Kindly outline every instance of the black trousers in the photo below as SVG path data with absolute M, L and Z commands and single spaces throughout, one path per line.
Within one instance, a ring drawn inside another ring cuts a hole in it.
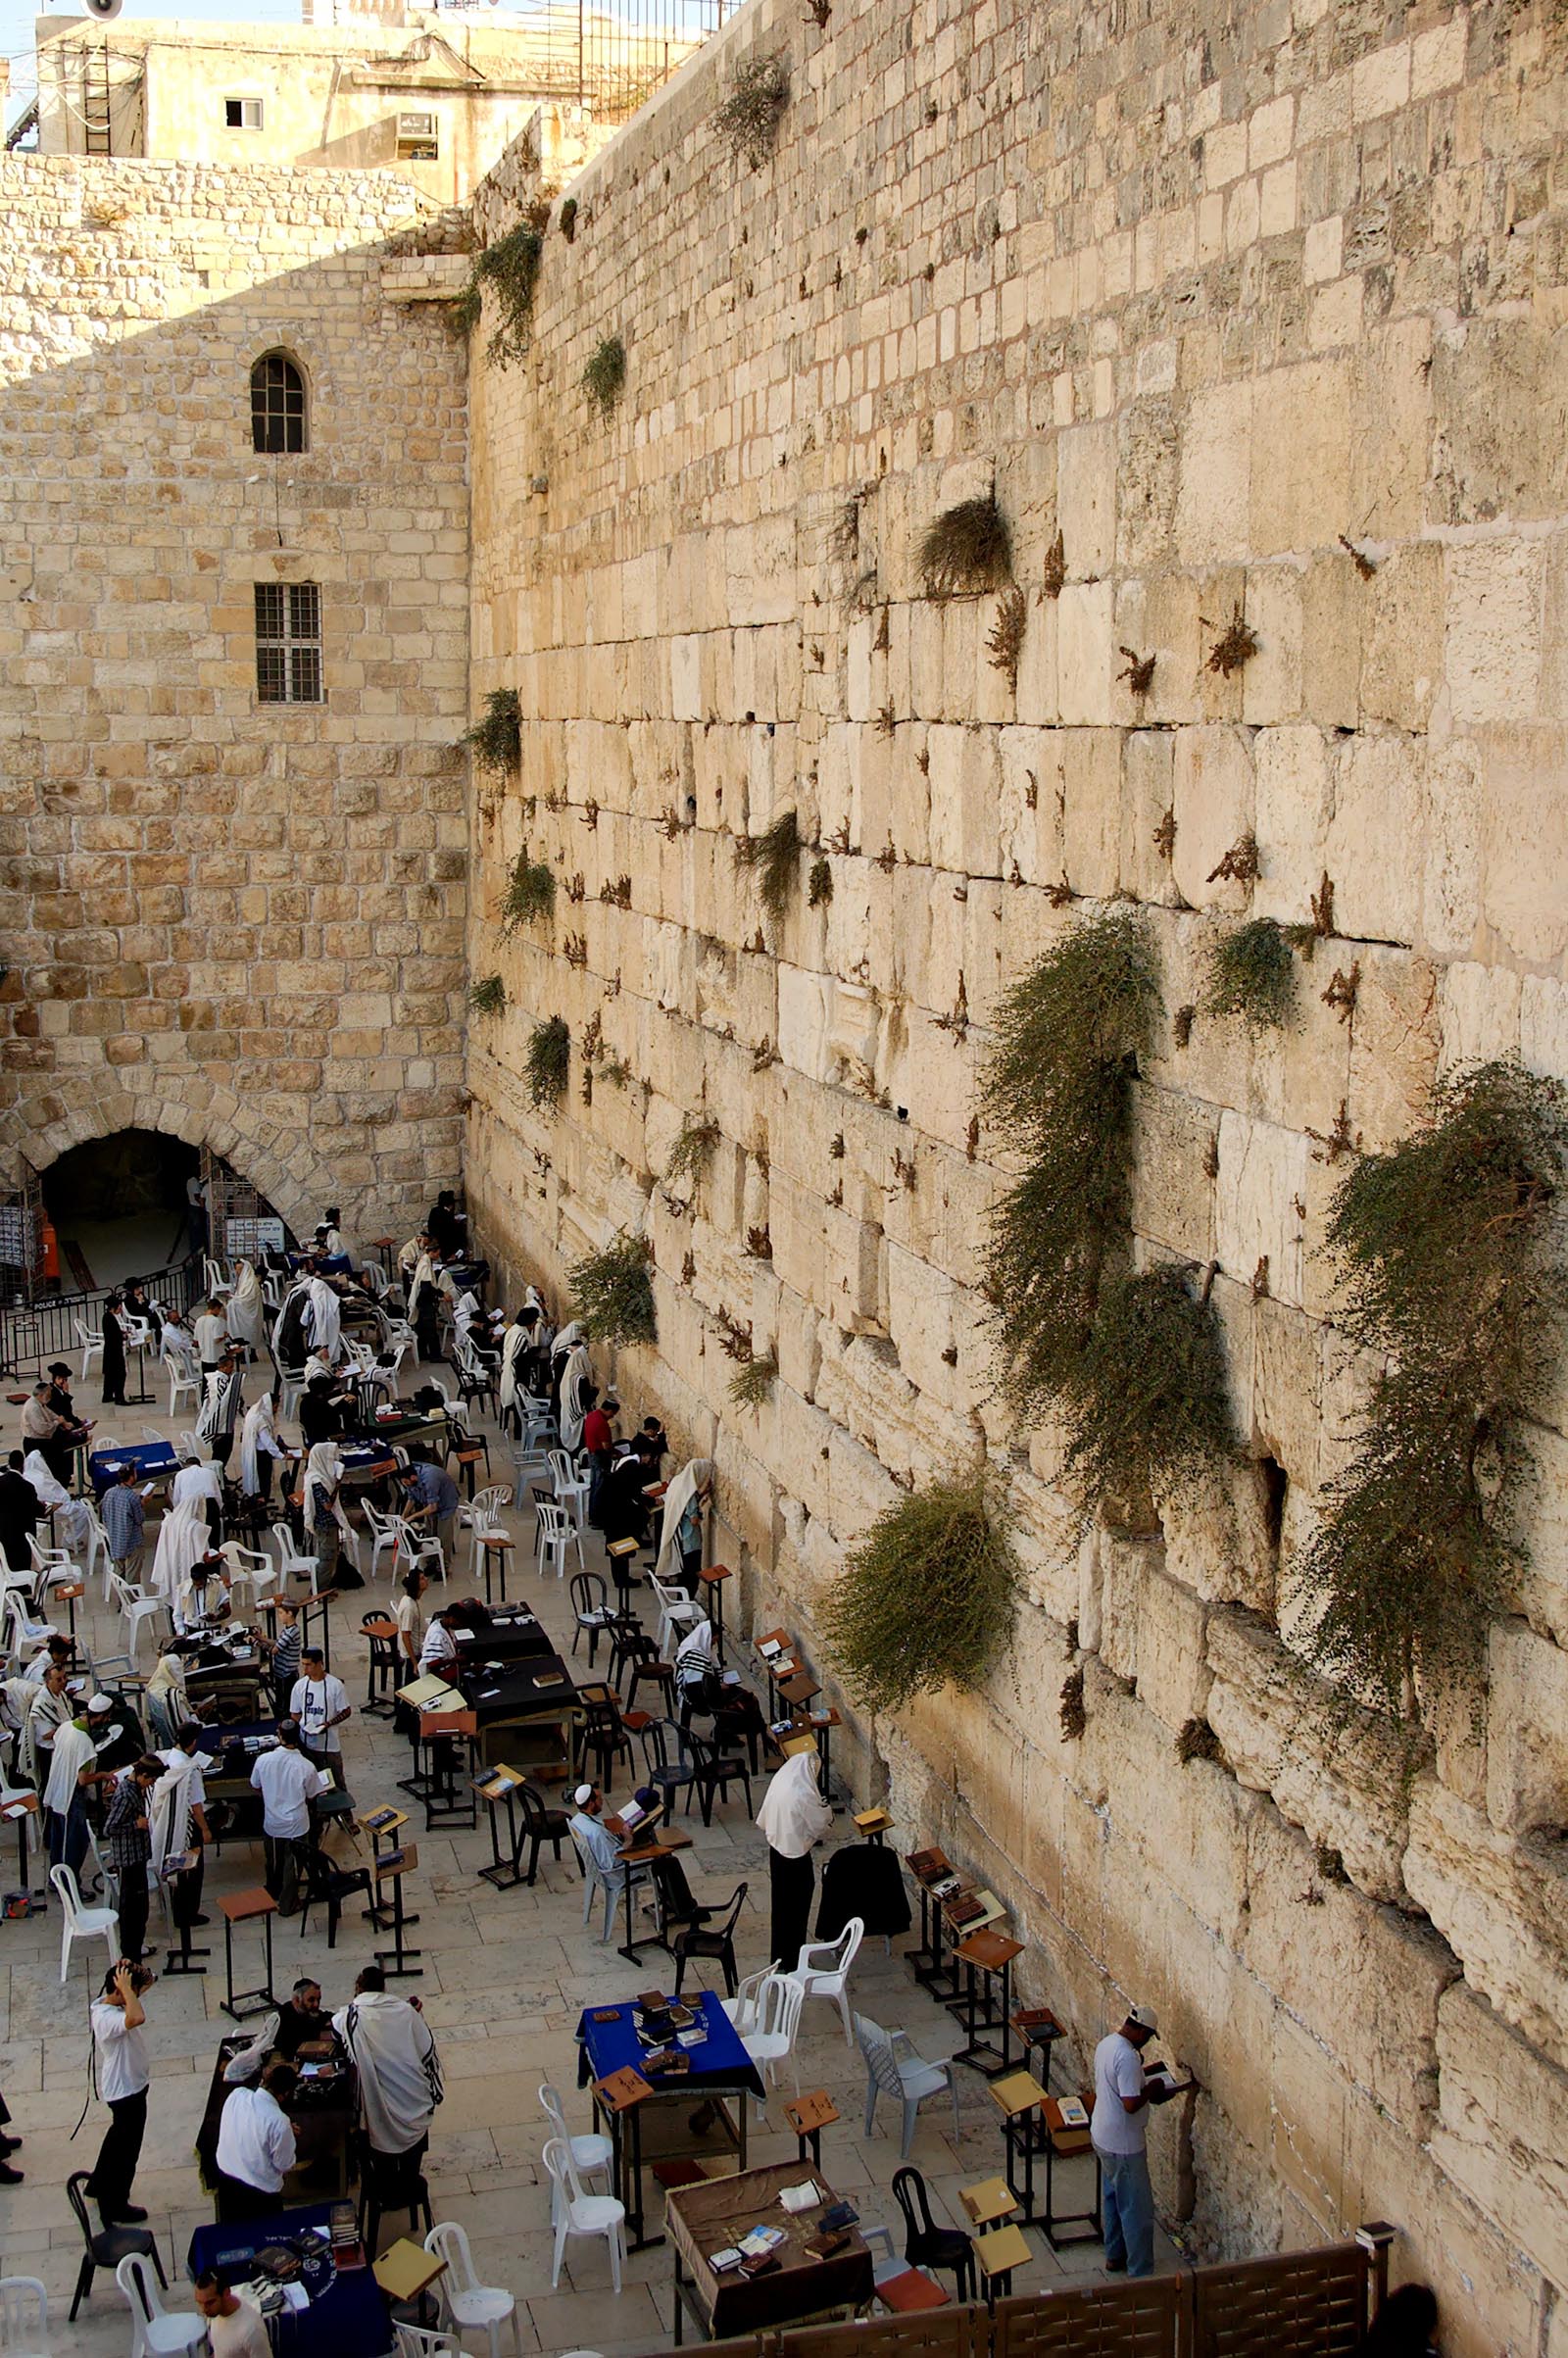
M 149 1893 L 146 1876 L 146 1864 L 143 1862 L 121 1873 L 119 1916 L 121 1952 L 132 1961 L 139 1961 L 144 1953 L 149 1907 Z
M 176 1927 L 192 1925 L 199 1914 L 205 1876 L 205 1845 L 199 1845 L 196 1864 L 184 1873 L 172 1878 L 170 1887 L 172 1919 Z
M 284 1913 L 293 1913 L 297 1904 L 299 1885 L 303 1874 L 302 1855 L 307 1845 L 308 1837 L 290 1838 L 264 1837 L 265 1887 Z
M 92 2191 L 106 2226 L 119 2220 L 129 2201 L 144 2136 L 147 2112 L 147 2090 L 110 2102 L 111 2123 L 103 2140 L 92 2175 Z
M 808 1941 L 810 1905 L 815 1882 L 814 1866 L 809 1851 L 799 1858 L 789 1858 L 769 1849 L 771 1905 L 770 1953 L 775 1967 L 788 1972 L 796 1968 L 800 1947 Z
M 218 2173 L 218 2213 L 222 2222 L 271 2216 L 285 2207 L 285 2196 L 282 2190 L 269 2192 L 223 2173 Z

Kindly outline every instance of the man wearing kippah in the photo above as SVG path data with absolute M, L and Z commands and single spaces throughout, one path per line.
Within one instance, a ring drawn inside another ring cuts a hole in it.
M 1102 2169 L 1104 2266 L 1107 2273 L 1125 2273 L 1134 2278 L 1151 2275 L 1153 2265 L 1153 2203 L 1147 2157 L 1147 2112 L 1150 2102 L 1163 2102 L 1170 2091 L 1148 2084 L 1141 2052 L 1158 2031 L 1155 2013 L 1147 2005 L 1130 2005 L 1119 2029 L 1100 2039 L 1094 2057 L 1095 2100 L 1090 2133 Z

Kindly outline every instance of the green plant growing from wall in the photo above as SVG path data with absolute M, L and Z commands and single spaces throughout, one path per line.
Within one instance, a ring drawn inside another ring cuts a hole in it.
M 525 1071 L 531 1103 L 536 1109 L 556 1110 L 564 1095 L 568 1081 L 570 1041 L 569 1028 L 563 1017 L 553 1016 L 538 1023 L 530 1035 L 525 1054 Z
M 737 68 L 726 96 L 715 110 L 712 120 L 714 131 L 753 171 L 760 168 L 773 148 L 790 94 L 789 72 L 786 57 L 777 53 L 751 57 Z
M 556 896 L 556 877 L 546 862 L 531 860 L 525 845 L 518 853 L 513 866 L 501 907 L 503 934 L 509 936 L 524 924 L 553 914 Z
M 1060 1404 L 1067 1435 L 1064 1469 L 1067 1480 L 1087 1501 L 1114 1499 L 1126 1518 L 1141 1524 L 1151 1513 L 1152 1497 L 1186 1493 L 1211 1465 L 1237 1451 L 1219 1320 L 1205 1296 L 1194 1293 L 1182 1269 L 1163 1263 L 1136 1273 L 1120 1272 L 1103 1285 L 1076 1374 Z
M 504 980 L 499 974 L 492 974 L 473 983 L 468 994 L 470 1007 L 475 1013 L 487 1016 L 498 1016 L 504 1012 L 507 1005 L 507 995 Z
M 772 1386 L 778 1372 L 776 1359 L 770 1351 L 765 1354 L 754 1357 L 737 1367 L 729 1382 L 728 1392 L 731 1401 L 738 1407 L 755 1410 L 760 1408 L 771 1395 Z
M 608 419 L 612 416 L 621 397 L 626 382 L 627 365 L 625 346 L 617 334 L 604 338 L 597 344 L 583 370 L 582 383 L 602 419 Z
M 568 1271 L 573 1307 L 589 1340 L 615 1346 L 656 1343 L 658 1334 L 656 1306 L 651 1274 L 652 1249 L 646 1240 L 621 1230 L 600 1251 L 588 1253 Z
M 515 775 L 521 768 L 521 712 L 517 690 L 504 687 L 487 693 L 484 712 L 459 742 L 468 747 L 482 768 Z
M 689 1115 L 683 1119 L 681 1128 L 671 1148 L 663 1182 L 668 1189 L 684 1179 L 694 1190 L 707 1174 L 721 1135 L 719 1123 L 712 1116 L 696 1117 Z
M 1202 1011 L 1215 1017 L 1240 1016 L 1250 1032 L 1285 1026 L 1295 1009 L 1297 994 L 1297 967 L 1291 941 L 1284 928 L 1272 918 L 1257 918 L 1221 934 L 1206 955 Z
M 832 902 L 834 887 L 833 871 L 829 861 L 824 856 L 813 860 L 808 875 L 808 903 L 810 908 L 823 907 Z
M 467 282 L 453 303 L 451 315 L 455 331 L 466 334 L 480 324 L 486 291 L 494 296 L 500 318 L 486 349 L 487 361 L 504 368 L 524 355 L 531 339 L 532 316 L 544 248 L 542 229 L 530 221 L 523 221 L 476 255 Z
M 1007 1391 L 1024 1415 L 1054 1407 L 1080 1385 L 1104 1282 L 1127 1256 L 1134 1081 L 1138 1057 L 1151 1048 L 1158 994 L 1156 961 L 1146 927 L 1137 914 L 1120 909 L 1087 918 L 1062 935 L 1005 995 L 998 1014 L 996 1043 L 984 1068 L 979 1101 L 1006 1143 L 1026 1163 L 993 1210 L 985 1249 L 985 1290 L 994 1309 Z
M 574 242 L 578 213 L 578 199 L 567 197 L 562 204 L 559 218 L 561 230 L 566 242 L 570 244 Z
M 1489 1626 L 1520 1554 L 1510 1513 L 1524 1455 L 1520 1422 L 1543 1406 L 1555 1368 L 1565 1299 L 1564 1273 L 1554 1252 L 1568 1142 L 1561 1086 L 1498 1060 L 1451 1076 L 1438 1086 L 1427 1125 L 1389 1152 L 1362 1158 L 1342 1181 L 1331 1207 L 1326 1247 L 1346 1291 L 1340 1320 L 1356 1341 L 1385 1355 L 1350 1466 L 1336 1486 L 1302 1562 L 1304 1581 L 1320 1610 L 1312 1641 L 1318 1666 L 1400 1726 L 1413 1748 L 1420 1735 L 1419 1693 L 1465 1692 L 1479 1708 Z
M 760 898 L 767 914 L 776 922 L 781 922 L 798 882 L 801 840 L 796 810 L 787 808 L 760 836 L 737 838 L 737 854 L 744 864 L 757 868 Z
M 828 1646 L 850 1691 L 872 1710 L 897 1710 L 915 1696 L 953 1685 L 969 1692 L 980 1688 L 1010 1635 L 1020 1568 L 1000 1508 L 979 1469 L 902 1498 L 882 1513 L 849 1554 L 843 1575 L 829 1598 L 823 1623 Z
M 1009 528 L 992 492 L 947 509 L 927 527 L 921 542 L 919 560 L 927 595 L 936 598 L 981 593 L 999 587 L 1011 573 L 1011 546 Z

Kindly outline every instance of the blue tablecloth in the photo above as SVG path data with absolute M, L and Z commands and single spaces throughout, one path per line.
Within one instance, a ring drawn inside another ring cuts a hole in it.
M 126 1463 L 134 1464 L 141 1481 L 173 1475 L 178 1470 L 179 1460 L 175 1449 L 167 1442 L 132 1445 L 92 1453 L 88 1460 L 90 1477 L 95 1493 L 101 1496 L 118 1478 Z
M 319 2295 L 309 2275 L 304 2280 L 313 2296 L 307 2309 L 287 2313 L 276 2345 L 285 2358 L 380 2358 L 392 2347 L 393 2335 L 385 2299 L 368 2266 L 329 2278 Z M 199 2228 L 192 2235 L 186 2262 L 192 2279 L 215 2267 L 226 2283 L 248 2278 L 253 2255 L 266 2245 L 314 2227 L 325 2231 L 332 2206 L 319 2203 L 282 2211 L 271 2217 Z
M 760 2076 L 714 1991 L 686 1992 L 682 2002 L 701 2016 L 708 2033 L 707 2042 L 691 2050 L 691 2071 L 666 2081 L 654 2080 L 655 2088 L 678 2094 L 696 2090 L 745 2090 L 761 2099 L 764 2092 Z M 629 2001 L 611 2009 L 600 2007 L 584 2010 L 575 2033 L 579 2041 L 579 2087 L 597 2081 L 621 2068 L 641 2069 L 644 2049 L 633 2025 L 633 2004 Z M 614 2020 L 601 2022 L 594 2017 L 612 2011 Z

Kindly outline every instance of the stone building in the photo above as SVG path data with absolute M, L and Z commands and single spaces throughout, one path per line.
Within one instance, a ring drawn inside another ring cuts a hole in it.
M 1438 2284 L 1453 2351 L 1563 2352 L 1568 2113 L 1568 1597 L 1563 1411 L 1530 1428 L 1529 1557 L 1493 1631 L 1481 1720 L 1439 1719 L 1410 1779 L 1371 1724 L 1344 1721 L 1306 1654 L 1293 1573 L 1366 1399 L 1322 1241 L 1347 1140 L 1375 1151 L 1411 1132 L 1441 1073 L 1494 1055 L 1568 1079 L 1562 42 L 1553 7 L 1284 7 L 835 6 L 824 25 L 782 0 L 755 0 L 570 185 L 570 231 L 525 139 L 476 192 L 474 234 L 490 242 L 552 197 L 528 352 L 503 368 L 474 335 L 466 383 L 433 315 L 464 266 L 397 222 L 385 182 L 319 174 L 225 296 L 201 225 L 272 215 L 248 175 L 125 167 L 165 194 L 135 221 L 86 225 L 121 173 L 41 163 L 19 181 L 57 285 L 21 371 L 34 475 L 6 561 L 19 602 L 47 571 L 50 617 L 13 609 L 12 923 L 31 928 L 5 987 L 6 1140 L 38 1157 L 134 1099 L 220 1126 L 309 1194 L 317 1154 L 376 1208 L 454 1154 L 464 848 L 467 976 L 502 979 L 505 1011 L 470 1018 L 465 1061 L 468 1204 L 494 1261 L 564 1294 L 569 1264 L 622 1227 L 652 1244 L 660 1342 L 622 1354 L 621 1389 L 717 1465 L 721 1540 L 747 1626 L 790 1622 L 848 1718 L 845 1769 L 1007 1897 L 1040 1993 L 1087 2046 L 1133 1993 L 1151 1999 L 1200 2090 L 1154 2129 L 1161 2204 L 1197 2250 L 1239 2253 L 1396 2220 L 1399 2269 Z M 1138 1076 L 1134 1223 L 1141 1256 L 1210 1264 L 1244 1460 L 1199 1508 L 1167 1500 L 1152 1534 L 1080 1527 L 1053 1431 L 1018 1426 L 1000 1401 L 979 1277 L 984 1218 L 1005 1176 L 975 1087 L 1002 990 L 1085 911 L 1126 900 L 1144 909 L 1162 966 L 1161 1033 Z M 837 1691 L 818 1617 L 848 1548 L 885 1504 L 983 1449 L 1007 1491 L 1029 1575 L 1010 1652 L 986 1689 L 873 1721 Z M 283 747 L 251 697 L 251 611 L 274 479 L 224 439 L 258 343 L 306 338 L 305 290 L 364 339 L 362 493 L 286 512 L 287 564 L 342 533 L 344 725 Z M 1205 949 L 1242 915 L 1319 929 L 1295 1023 L 1269 1035 L 1192 1014 Z M 920 535 L 953 503 L 995 492 L 1024 602 L 1015 679 L 991 660 L 999 598 L 926 596 Z M 101 427 L 79 463 L 65 417 L 143 355 L 172 368 L 123 409 L 144 458 L 110 489 Z M 519 695 L 521 774 L 461 784 L 447 748 L 496 688 Z M 713 120 L 744 64 L 778 55 L 789 95 L 753 168 Z M 808 851 L 777 917 L 736 847 L 793 810 Z M 559 1015 L 572 1034 L 568 1095 L 544 1112 L 522 1079 L 531 1028 Z M 557 875 L 555 915 L 504 934 L 501 899 L 522 849 Z M 733 1407 L 723 1339 L 739 1325 L 778 1370 L 760 1409 Z M 662 1186 L 683 1122 L 719 1133 L 700 1188 Z M 405 444 L 407 404 L 434 401 L 447 478 Z M 619 339 L 625 387 L 602 412 L 582 384 L 590 356 Z M 417 597 L 467 606 L 468 664 Z M 1256 651 L 1229 673 L 1208 661 L 1238 612 Z M 247 1034 L 218 985 L 272 1010 Z M 1059 1713 L 1068 1674 L 1082 1675 L 1082 1727 Z

